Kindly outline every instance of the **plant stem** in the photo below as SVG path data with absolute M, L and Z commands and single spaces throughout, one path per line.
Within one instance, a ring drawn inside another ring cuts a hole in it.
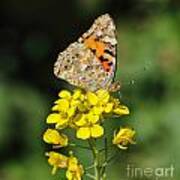
M 94 164 L 90 166 L 85 169 L 86 170 L 88 170 L 94 168 Z
M 101 170 L 101 174 L 104 179 L 106 176 L 106 170 L 107 162 L 106 164 L 108 157 L 108 148 L 107 139 L 105 136 L 104 143 L 104 149 L 105 153 L 104 151 L 104 157 L 105 159 L 103 164 L 102 165 Z
M 89 145 L 92 151 L 94 162 L 94 168 L 95 180 L 101 180 L 100 174 L 101 168 L 100 167 L 99 156 L 99 152 L 97 148 L 96 147 L 95 142 L 94 144 L 93 139 L 89 139 Z
M 85 175 L 90 178 L 94 180 L 96 180 L 96 178 L 92 175 L 88 173 L 85 174 Z
M 91 148 L 84 146 L 76 144 L 71 143 L 70 145 L 69 143 L 69 146 L 76 147 L 80 148 L 85 149 L 91 150 Z

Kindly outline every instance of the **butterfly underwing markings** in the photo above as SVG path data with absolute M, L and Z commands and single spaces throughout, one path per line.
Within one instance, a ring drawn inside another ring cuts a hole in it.
M 67 49 L 60 53 L 54 67 L 54 72 L 57 77 L 63 79 L 67 81 L 71 84 L 79 87 L 94 91 L 100 88 L 109 89 L 110 86 L 113 80 L 116 62 L 116 45 L 117 43 L 115 33 L 115 27 L 113 21 L 109 15 L 105 14 L 97 18 L 89 30 L 80 37 L 77 42 L 70 44 Z
M 106 72 L 108 72 L 113 69 L 110 67 L 113 66 L 113 63 L 111 59 L 114 58 L 115 58 L 115 53 L 113 53 L 113 51 L 109 48 L 110 49 L 105 48 L 107 49 L 103 49 L 103 53 L 98 56 L 98 52 L 97 54 L 98 48 L 94 48 L 90 46 L 90 48 L 89 46 L 90 50 L 95 54 L 93 55 L 96 55 L 98 59 L 102 64 L 103 67 Z M 98 38 L 94 39 L 95 43 L 96 43 L 97 40 L 97 43 L 99 43 L 99 39 Z M 108 48 L 110 46 L 113 46 L 108 43 L 108 44 Z M 105 56 L 109 56 L 110 57 L 105 57 Z M 105 44 L 107 44 L 107 43 L 103 42 Z
M 105 70 L 106 71 L 110 70 L 110 67 L 112 70 L 113 72 L 114 68 L 112 66 L 112 69 L 110 66 L 114 65 L 115 66 L 116 45 L 117 43 L 115 33 L 115 26 L 113 21 L 111 17 L 107 14 L 105 14 L 96 19 L 94 23 L 88 31 L 81 36 L 83 37 L 79 38 L 80 43 L 81 42 L 85 42 L 85 43 L 92 51 L 102 63 L 103 66 Z M 101 61 L 101 59 L 109 59 L 107 60 L 111 62 L 112 60 L 113 62 L 114 63 L 109 63 Z
M 117 44 L 115 36 L 115 26 L 111 17 L 107 14 L 104 15 L 95 20 L 95 22 L 92 26 L 87 32 L 83 34 L 82 38 L 78 38 L 80 42 L 84 42 L 88 48 L 90 48 L 93 53 L 97 56 L 97 58 L 101 63 L 103 67 L 106 72 L 113 72 L 115 69 L 115 56 L 116 44 Z

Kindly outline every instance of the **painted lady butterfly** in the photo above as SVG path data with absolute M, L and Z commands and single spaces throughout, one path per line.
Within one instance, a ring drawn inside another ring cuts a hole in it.
M 97 18 L 93 24 L 88 31 L 81 36 L 77 41 L 69 45 L 64 51 L 59 54 L 54 66 L 54 73 L 57 77 L 65 80 L 71 84 L 77 86 L 86 90 L 94 91 L 102 88 L 113 92 L 114 87 L 118 89 L 113 82 L 116 66 L 116 49 L 117 43 L 115 31 L 116 29 L 113 21 L 109 14 L 105 14 Z

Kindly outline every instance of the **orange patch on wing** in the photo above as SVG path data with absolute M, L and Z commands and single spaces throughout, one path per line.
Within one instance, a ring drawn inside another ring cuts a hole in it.
M 99 59 L 99 57 L 104 56 L 104 53 L 106 46 L 107 45 L 102 42 L 97 41 L 94 36 L 90 36 L 90 37 L 84 40 L 85 45 L 89 48 L 95 50 L 96 55 L 98 58 Z M 102 62 L 100 61 L 102 60 L 98 60 L 101 62 L 104 69 L 105 71 L 109 72 L 111 70 L 111 66 L 108 63 L 112 61 L 112 57 L 110 56 L 108 57 L 109 61 Z
M 111 70 L 111 66 L 107 63 L 109 62 L 104 62 L 102 63 L 104 70 L 105 68 L 105 71 L 109 72 Z
M 97 50 L 97 56 L 99 57 L 104 54 L 105 46 L 105 44 L 100 42 L 96 42 L 96 48 L 97 46 L 96 52 Z
M 89 48 L 94 49 L 96 49 L 96 42 L 94 37 L 92 36 L 88 37 L 88 38 L 84 40 L 85 45 Z
M 84 40 L 85 45 L 89 48 L 97 50 L 96 51 L 97 58 L 98 57 L 99 57 L 104 54 L 105 46 L 106 45 L 102 42 L 96 41 L 94 36 L 90 36 L 90 37 Z

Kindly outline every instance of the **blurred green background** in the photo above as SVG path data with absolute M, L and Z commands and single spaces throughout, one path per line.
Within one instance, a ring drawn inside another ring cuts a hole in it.
M 146 178 L 146 177 L 131 178 L 127 177 L 126 168 L 128 164 L 143 168 L 152 168 L 169 167 L 173 165 L 175 169 L 173 178 L 167 177 L 162 177 L 158 179 L 176 180 L 180 180 L 180 118 L 180 72 L 180 0 L 74 0 L 70 1 L 33 0 L 29 1 L 19 0 L 0 0 L 0 58 L 0 180 L 52 180 L 64 179 L 58 174 L 54 176 L 50 175 L 51 168 L 47 165 L 47 160 L 44 156 L 44 152 L 48 149 L 42 141 L 42 134 L 46 127 L 45 123 L 45 119 L 49 112 L 53 102 L 56 98 L 59 90 L 67 87 L 67 84 L 55 78 L 53 74 L 53 65 L 56 60 L 58 52 L 63 50 L 72 42 L 76 40 L 82 33 L 86 31 L 98 16 L 107 12 L 111 14 L 114 19 L 117 26 L 118 42 L 118 67 L 116 75 L 116 79 L 121 80 L 121 93 L 117 95 L 128 105 L 131 111 L 130 116 L 123 119 L 120 121 L 133 127 L 137 132 L 137 145 L 130 147 L 128 151 L 120 152 L 108 170 L 108 180 L 147 179 L 154 180 L 155 177 Z M 86 156 L 82 156 L 84 162 L 86 162 Z

